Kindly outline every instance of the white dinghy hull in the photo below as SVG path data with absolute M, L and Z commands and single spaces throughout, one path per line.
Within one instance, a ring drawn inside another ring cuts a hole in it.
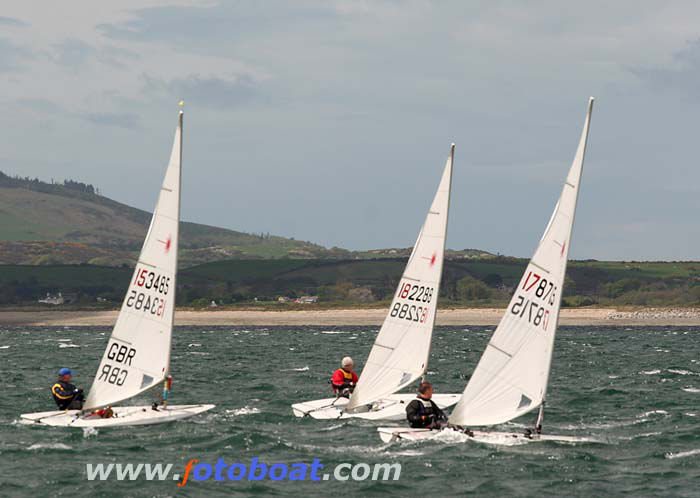
M 499 445 L 509 445 L 540 441 L 571 443 L 589 443 L 602 442 L 591 438 L 564 435 L 542 434 L 535 434 L 527 435 L 521 432 L 478 431 L 474 430 L 471 435 L 450 428 L 441 430 L 388 427 L 381 427 L 377 429 L 382 442 L 389 443 L 401 440 L 412 441 L 420 441 L 434 438 L 442 434 L 449 434 L 463 438 L 465 442 L 471 441 L 481 443 Z
M 293 414 L 297 417 L 303 417 L 307 416 L 317 419 L 336 419 L 359 418 L 369 420 L 403 420 L 407 417 L 405 410 L 408 403 L 416 398 L 416 394 L 393 394 L 372 403 L 372 409 L 367 411 L 361 411 L 350 413 L 344 411 L 349 400 L 345 398 L 329 398 L 310 401 L 292 405 Z M 432 398 L 441 409 L 445 409 L 455 405 L 459 400 L 462 394 L 434 394 Z
M 80 416 L 80 410 L 52 411 L 22 414 L 21 418 L 24 423 L 33 423 L 47 426 L 84 428 L 88 427 L 97 428 L 160 424 L 185 419 L 212 409 L 216 406 L 212 404 L 199 404 L 195 405 L 171 405 L 153 410 L 151 406 L 137 406 L 113 407 L 114 416 L 110 418 L 102 418 L 94 415 Z

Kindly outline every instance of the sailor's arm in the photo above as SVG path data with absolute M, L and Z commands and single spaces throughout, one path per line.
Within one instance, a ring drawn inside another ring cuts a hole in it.
M 51 393 L 59 399 L 64 400 L 71 399 L 75 394 L 74 390 L 70 390 L 64 389 L 63 385 L 59 383 L 55 383 L 51 388 Z
M 407 419 L 410 423 L 414 423 L 421 422 L 422 418 L 419 412 L 419 403 L 417 400 L 413 400 L 407 405 L 406 410 Z

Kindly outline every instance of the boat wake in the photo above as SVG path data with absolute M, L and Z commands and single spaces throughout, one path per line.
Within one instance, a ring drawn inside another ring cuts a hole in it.
M 261 413 L 259 408 L 246 406 L 241 408 L 230 410 L 226 410 L 226 413 L 233 416 L 243 416 L 248 415 L 257 414 Z

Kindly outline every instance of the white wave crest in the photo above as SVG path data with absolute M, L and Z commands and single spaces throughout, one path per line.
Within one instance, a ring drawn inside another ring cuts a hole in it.
M 665 454 L 665 458 L 670 459 L 682 458 L 692 456 L 699 454 L 700 454 L 700 449 L 692 449 L 694 450 L 690 450 L 676 453 L 672 453 L 670 452 Z
M 99 433 L 99 431 L 93 427 L 84 427 L 83 430 L 83 437 L 87 439 L 87 438 L 96 437 Z
M 72 447 L 62 443 L 37 443 L 33 444 L 26 449 L 31 450 L 42 450 L 46 449 L 55 450 L 71 450 Z
M 226 410 L 226 413 L 235 416 L 241 416 L 255 414 L 261 413 L 260 412 L 259 408 L 246 406 L 241 408 L 230 410 Z
M 673 373 L 681 375 L 698 375 L 697 373 L 682 369 L 668 369 L 667 371 L 671 373 Z

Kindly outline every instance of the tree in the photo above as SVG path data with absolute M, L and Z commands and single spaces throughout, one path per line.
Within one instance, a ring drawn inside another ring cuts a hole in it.
M 468 301 L 482 300 L 489 299 L 491 296 L 492 291 L 485 283 L 470 276 L 465 276 L 457 282 L 457 294 L 460 299 Z

